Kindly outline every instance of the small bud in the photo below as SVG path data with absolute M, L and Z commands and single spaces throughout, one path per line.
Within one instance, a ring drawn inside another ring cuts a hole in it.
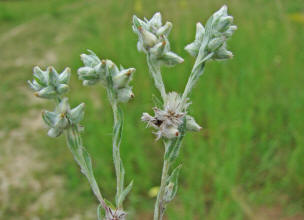
M 33 80 L 32 82 L 29 80 L 27 81 L 30 86 L 33 90 L 37 91 L 43 88 L 42 87 L 42 86 L 39 85 L 36 80 Z
M 180 63 L 183 63 L 184 59 L 179 56 L 176 54 L 172 52 L 168 52 L 162 56 L 161 63 L 162 61 L 165 65 L 169 66 L 173 66 Z
M 68 68 L 64 68 L 66 69 L 59 75 L 58 80 L 61 84 L 68 84 L 70 79 L 71 71 L 71 69 L 67 67 Z
M 46 87 L 35 93 L 37 94 L 34 94 L 38 97 L 45 98 L 54 98 L 58 95 L 57 94 L 53 87 L 49 86 L 47 87 Z
M 53 127 L 56 119 L 56 115 L 57 117 L 56 113 L 47 111 L 43 111 L 42 116 L 42 117 L 44 121 L 49 127 Z
M 203 128 L 197 124 L 193 117 L 192 117 L 188 115 L 186 117 L 186 129 L 190 131 L 199 131 Z
M 68 101 L 68 97 L 67 99 L 66 97 L 61 100 L 61 101 L 58 105 L 56 109 L 56 112 L 59 113 L 65 113 L 69 111 L 70 109 L 70 107 Z
M 208 44 L 208 49 L 213 52 L 223 45 L 224 41 L 225 43 L 225 38 L 223 37 L 216 37 L 218 38 L 213 38 Z
M 233 25 L 231 25 L 228 29 L 228 30 L 223 33 L 224 35 L 224 36 L 228 37 L 228 38 L 232 36 L 235 31 L 237 30 L 237 26 Z
M 79 76 L 87 75 L 90 74 L 94 74 L 95 72 L 93 68 L 89 67 L 85 66 L 87 67 L 82 67 L 77 70 L 79 71 L 77 71 Z
M 226 5 L 222 6 L 218 11 L 216 11 L 213 15 L 214 20 L 215 20 L 223 16 L 226 16 L 227 14 L 228 7 Z
M 133 18 L 133 23 L 134 25 L 137 29 L 141 27 L 142 25 L 142 24 L 141 20 L 134 15 Z
M 63 94 L 67 92 L 68 92 L 69 88 L 70 87 L 66 84 L 59 84 L 59 87 L 58 85 L 57 90 L 59 94 Z
M 82 103 L 77 106 L 78 107 L 73 108 L 70 112 L 70 118 L 72 122 L 72 123 L 77 124 L 83 119 L 84 113 L 84 109 L 85 105 L 86 104 Z
M 53 138 L 60 136 L 63 130 L 62 129 L 52 128 L 50 130 L 49 128 L 48 135 L 49 136 Z
M 97 80 L 84 80 L 83 83 L 84 86 L 89 86 L 94 85 L 99 81 Z
M 196 24 L 196 32 L 195 39 L 201 41 L 203 40 L 203 37 L 205 33 L 205 29 L 203 25 L 199 22 Z
M 134 95 L 131 88 L 123 88 L 121 89 L 120 89 L 117 91 L 118 95 L 118 100 L 123 103 L 125 103 L 129 101 L 131 97 L 132 99 L 134 96 Z
M 175 138 L 179 136 L 180 133 L 179 132 L 177 128 L 172 126 L 170 127 L 165 128 L 163 132 L 163 136 L 169 139 Z
M 100 64 L 100 59 L 97 57 L 95 53 L 90 50 L 87 50 L 91 53 L 90 55 L 84 54 L 82 54 L 80 55 L 81 59 L 85 66 L 92 67 L 96 66 L 99 62 Z
M 144 47 L 146 48 L 150 48 L 154 46 L 157 41 L 157 37 L 152 33 L 142 28 L 139 28 L 139 31 L 141 34 L 142 39 Z
M 108 72 L 112 77 L 118 74 L 119 73 L 119 69 L 118 68 L 111 60 L 107 60 L 106 63 L 107 69 L 108 67 Z
M 54 124 L 54 128 L 61 129 L 65 129 L 67 127 L 68 123 L 68 121 L 66 117 L 65 118 L 66 114 L 64 113 L 60 113 L 55 120 Z
M 233 56 L 232 52 L 228 51 L 223 45 L 222 47 L 218 49 L 212 58 L 218 60 L 222 60 L 229 59 L 233 58 Z
M 36 66 L 33 68 L 34 78 L 39 85 L 42 86 L 47 86 L 47 77 L 48 79 L 47 73 L 48 75 L 47 71 L 43 71 L 37 66 Z
M 166 24 L 158 29 L 157 32 L 157 34 L 158 36 L 163 35 L 168 36 L 172 28 L 172 23 L 170 22 L 166 22 Z
M 48 67 L 49 74 L 48 79 L 48 85 L 55 86 L 56 86 L 56 85 L 58 82 L 58 74 L 54 67 L 50 66 L 52 67 Z
M 162 21 L 161 14 L 162 13 L 159 12 L 155 13 L 148 23 L 148 24 L 156 29 L 159 29 L 162 25 Z
M 198 56 L 198 55 L 200 48 L 201 44 L 199 42 L 195 41 L 193 43 L 189 44 L 185 47 L 185 49 L 190 55 L 194 57 Z
M 216 28 L 219 32 L 223 32 L 226 31 L 233 22 L 233 17 L 231 16 L 224 16 L 226 17 L 221 17 L 219 20 L 217 25 Z
M 130 69 L 126 69 L 121 71 L 113 77 L 113 83 L 115 88 L 119 88 L 119 89 L 127 86 L 127 85 L 131 79 L 132 75 L 135 71 L 135 69 L 133 68 L 128 68 Z
M 162 55 L 165 49 L 166 43 L 166 41 L 162 41 L 162 42 L 157 43 L 154 47 L 150 49 L 150 53 L 156 57 L 157 58 Z

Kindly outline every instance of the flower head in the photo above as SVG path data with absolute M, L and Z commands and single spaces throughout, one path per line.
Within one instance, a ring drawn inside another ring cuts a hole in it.
M 84 103 L 82 103 L 76 107 L 72 109 L 70 107 L 67 98 L 63 98 L 56 108 L 54 112 L 46 111 L 44 111 L 42 115 L 43 119 L 48 127 L 50 128 L 47 134 L 51 137 L 56 137 L 60 135 L 64 130 L 65 129 L 72 125 L 73 125 L 77 126 L 80 130 L 79 122 L 83 119 L 84 113 Z
M 33 72 L 34 77 L 33 81 L 28 81 L 29 84 L 32 89 L 36 91 L 35 94 L 37 97 L 46 98 L 54 98 L 58 97 L 67 92 L 69 88 L 68 84 L 70 77 L 71 72 L 69 68 L 66 68 L 62 73 L 58 74 L 54 67 L 49 67 L 44 71 L 42 70 L 37 66 L 33 68 Z
M 191 131 L 197 131 L 201 130 L 201 126 L 196 123 L 193 117 L 189 116 L 186 111 L 190 103 L 186 103 L 183 107 L 181 101 L 181 97 L 176 92 L 172 92 L 167 94 L 163 109 L 153 107 L 154 117 L 147 113 L 143 113 L 141 120 L 147 123 L 147 125 L 152 127 L 157 130 L 155 133 L 157 137 L 157 140 L 162 137 L 170 139 L 178 137 L 181 133 L 180 128 L 183 123 L 186 123 L 186 130 Z
M 179 63 L 183 63 L 183 58 L 172 52 L 171 53 L 170 44 L 168 40 L 168 36 L 172 28 L 172 23 L 167 21 L 165 25 L 162 24 L 161 14 L 158 12 L 149 20 L 146 19 L 142 20 L 138 18 L 134 14 L 133 19 L 133 31 L 137 34 L 139 39 L 137 45 L 138 50 L 146 53 L 150 55 L 152 59 L 153 59 L 160 64 L 168 66 L 173 66 Z
M 233 17 L 227 14 L 227 6 L 224 6 L 212 15 L 208 20 L 206 26 L 206 30 L 201 23 L 197 23 L 195 41 L 186 46 L 185 49 L 193 56 L 197 57 L 200 51 L 206 54 L 214 53 L 210 58 L 214 59 L 218 59 L 220 60 L 232 58 L 233 54 L 226 49 L 226 42 L 232 35 L 237 28 L 237 26 L 233 25 Z
M 180 111 L 179 108 L 180 103 L 181 99 L 179 95 L 174 92 L 172 92 L 168 94 L 164 104 L 164 108 L 163 110 L 156 107 L 153 108 L 154 114 L 156 116 L 152 116 L 147 113 L 143 113 L 142 120 L 143 121 L 147 122 L 147 125 L 152 127 L 156 129 L 157 131 L 155 133 L 158 139 L 162 137 L 164 137 L 170 139 L 174 138 L 180 135 L 179 128 L 179 126 L 183 123 L 183 119 L 185 115 L 185 112 Z
M 115 97 L 114 98 L 121 102 L 127 102 L 129 99 L 135 97 L 132 91 L 132 87 L 129 84 L 132 79 L 133 75 L 136 70 L 133 68 L 124 69 L 122 66 L 119 68 L 110 60 L 100 60 L 98 56 L 92 51 L 88 50 L 90 54 L 82 54 L 81 56 L 84 66 L 78 69 L 78 75 L 80 80 L 83 80 L 83 85 L 93 85 L 97 83 L 97 82 L 101 82 L 105 87 L 109 89 L 115 93 Z

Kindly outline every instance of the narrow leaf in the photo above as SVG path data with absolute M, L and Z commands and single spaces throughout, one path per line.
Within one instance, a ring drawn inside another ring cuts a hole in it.
M 181 167 L 183 167 L 180 165 L 174 169 L 171 174 L 168 178 L 167 181 L 167 185 L 165 189 L 165 194 L 164 198 L 166 202 L 169 202 L 173 200 L 177 192 L 178 186 L 178 179 Z
M 129 193 L 131 190 L 133 186 L 133 179 L 130 183 L 123 191 L 120 195 L 118 201 L 118 205 L 120 206 L 122 204 L 126 197 Z

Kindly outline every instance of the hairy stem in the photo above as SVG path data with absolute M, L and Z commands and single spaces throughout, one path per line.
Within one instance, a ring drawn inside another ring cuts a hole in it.
M 94 175 L 91 162 L 91 159 L 89 155 L 82 145 L 82 140 L 77 127 L 76 126 L 72 126 L 68 128 L 66 132 L 66 136 L 67 144 L 74 157 L 75 161 L 77 162 L 81 169 L 81 171 L 87 178 L 90 184 L 92 190 L 94 194 L 106 212 L 107 212 L 109 208 L 107 206 L 102 196 Z
M 114 120 L 113 135 L 113 158 L 116 175 L 117 182 L 116 197 L 116 204 L 117 208 L 122 209 L 123 207 L 122 203 L 119 199 L 123 191 L 124 187 L 124 177 L 125 173 L 120 155 L 120 146 L 122 133 L 123 115 L 121 110 L 118 105 L 116 101 L 111 102 L 111 103 L 113 111 Z
M 167 99 L 166 98 L 166 93 L 165 88 L 162 77 L 160 68 L 159 66 L 154 64 L 154 63 L 151 59 L 150 55 L 148 53 L 147 55 L 147 61 L 150 73 L 151 73 L 153 80 L 154 78 L 154 83 L 156 87 L 159 91 L 163 100 Z
M 161 220 L 163 217 L 165 210 L 165 204 L 163 199 L 165 190 L 166 183 L 167 177 L 168 179 L 168 174 L 170 166 L 170 164 L 168 160 L 164 160 L 162 172 L 161 183 L 157 197 L 156 204 L 155 202 L 154 216 L 154 220 Z
M 161 182 L 155 205 L 154 212 L 154 220 L 162 220 L 163 217 L 165 212 L 166 206 L 166 204 L 164 200 L 164 196 L 166 184 L 168 178 L 169 172 L 170 166 L 171 168 L 171 163 L 170 158 L 169 158 L 165 156 L 164 158 L 163 165 L 161 180 Z M 171 149 L 169 149 L 173 143 L 174 142 L 170 141 L 168 142 L 164 142 L 165 146 L 165 155 Z M 176 145 L 177 146 L 176 142 L 174 145 Z M 174 148 L 176 146 L 173 146 L 173 147 Z
M 181 106 L 184 107 L 187 101 L 187 98 L 192 90 L 198 79 L 204 72 L 204 68 L 207 60 L 211 57 L 212 57 L 213 53 L 211 53 L 205 54 L 205 50 L 201 48 L 201 49 L 193 67 L 191 73 L 189 77 L 185 88 L 182 97 Z

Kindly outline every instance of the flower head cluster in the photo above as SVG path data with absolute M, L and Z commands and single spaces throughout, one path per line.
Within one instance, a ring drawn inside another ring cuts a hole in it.
M 168 66 L 173 66 L 179 63 L 183 63 L 183 58 L 174 53 L 170 51 L 170 44 L 168 40 L 168 36 L 172 28 L 172 23 L 167 21 L 165 25 L 162 25 L 162 20 L 160 12 L 154 14 L 154 16 L 149 20 L 146 19 L 142 20 L 138 18 L 134 15 L 133 18 L 133 31 L 138 35 L 139 39 L 137 46 L 138 50 L 146 53 L 150 55 L 152 59 L 153 59 L 159 63 Z
M 67 92 L 69 88 L 68 84 L 70 77 L 71 72 L 69 68 L 67 68 L 60 74 L 58 74 L 54 67 L 49 67 L 44 71 L 42 70 L 37 66 L 33 68 L 33 72 L 34 78 L 32 81 L 28 81 L 29 84 L 32 89 L 36 91 L 35 94 L 37 97 L 46 98 L 55 98 Z
M 206 30 L 201 23 L 197 23 L 195 41 L 185 47 L 185 48 L 192 56 L 197 57 L 201 49 L 204 54 L 214 53 L 211 58 L 220 60 L 232 58 L 233 54 L 226 49 L 226 42 L 232 35 L 237 28 L 237 26 L 233 25 L 233 17 L 227 14 L 227 6 L 223 6 L 223 7 L 213 14 L 208 20 L 206 26 Z
M 67 98 L 63 98 L 59 104 L 57 106 L 54 112 L 46 111 L 43 112 L 42 115 L 44 121 L 50 129 L 49 128 L 48 135 L 51 137 L 56 137 L 60 135 L 64 130 L 65 129 L 72 125 L 76 126 L 79 129 L 81 129 L 80 125 L 79 127 L 79 122 L 83 119 L 84 113 L 84 103 L 79 104 L 78 106 L 72 109 L 70 107 Z
M 184 111 L 182 111 L 181 102 L 181 97 L 176 92 L 172 92 L 167 95 L 164 105 L 164 109 L 160 109 L 156 107 L 153 108 L 154 114 L 156 116 L 152 116 L 147 113 L 143 113 L 141 120 L 148 123 L 146 124 L 158 130 L 155 133 L 157 137 L 157 140 L 163 137 L 169 139 L 177 137 L 181 134 L 180 130 L 180 126 L 184 123 L 184 118 L 186 125 L 186 130 L 198 131 L 202 128 L 195 122 L 195 120 Z
M 89 50 L 89 54 L 82 54 L 81 59 L 85 66 L 78 69 L 78 73 L 79 79 L 83 80 L 83 85 L 93 85 L 98 82 L 102 82 L 105 87 L 110 89 L 115 92 L 115 97 L 118 101 L 123 102 L 127 102 L 129 99 L 135 97 L 132 91 L 132 87 L 128 84 L 132 79 L 135 68 L 124 69 L 121 65 L 120 69 L 110 60 L 100 60 L 97 55 L 93 52 Z

